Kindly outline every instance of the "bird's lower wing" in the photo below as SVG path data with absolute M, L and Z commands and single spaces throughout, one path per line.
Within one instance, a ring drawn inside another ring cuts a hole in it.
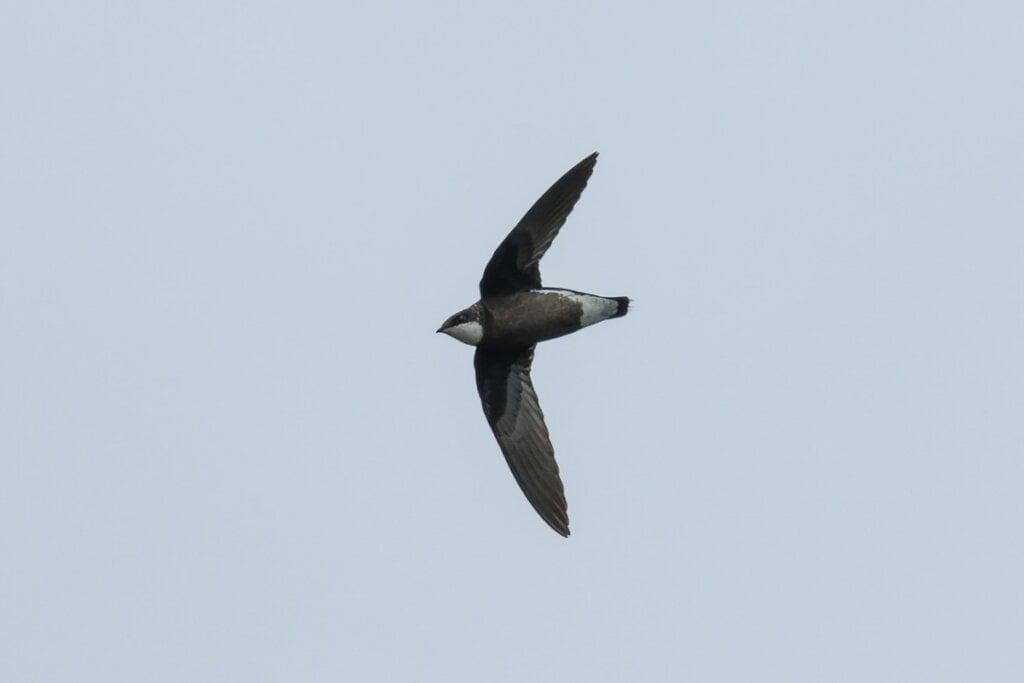
M 474 361 L 477 385 L 485 415 L 516 480 L 529 502 L 546 523 L 563 536 L 569 536 L 567 508 L 563 487 L 546 425 L 530 376 L 534 346 L 515 349 L 495 349 L 478 347 Z

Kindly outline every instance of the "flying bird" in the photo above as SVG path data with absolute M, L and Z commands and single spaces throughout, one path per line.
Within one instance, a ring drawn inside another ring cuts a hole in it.
M 594 152 L 565 173 L 535 203 L 499 245 L 486 266 L 479 286 L 480 300 L 451 316 L 437 330 L 476 348 L 474 361 L 477 388 L 486 418 L 517 483 L 536 512 L 556 532 L 567 537 L 570 531 L 564 490 L 549 435 L 530 375 L 536 343 L 572 333 L 597 322 L 626 315 L 630 301 L 627 297 L 605 297 L 572 290 L 542 286 L 539 263 L 575 205 L 592 174 L 598 154 Z

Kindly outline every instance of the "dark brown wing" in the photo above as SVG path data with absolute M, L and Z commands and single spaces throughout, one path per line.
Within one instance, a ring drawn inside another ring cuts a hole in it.
M 546 523 L 563 536 L 569 536 L 567 506 L 557 464 L 544 420 L 530 376 L 534 346 L 525 348 L 511 349 L 477 348 L 474 361 L 477 384 L 484 412 L 515 479 L 531 505 Z
M 541 196 L 497 248 L 487 265 L 480 283 L 481 297 L 487 297 L 540 287 L 541 282 L 539 262 L 569 215 L 591 176 L 598 156 L 595 152 L 580 162 L 566 173 Z

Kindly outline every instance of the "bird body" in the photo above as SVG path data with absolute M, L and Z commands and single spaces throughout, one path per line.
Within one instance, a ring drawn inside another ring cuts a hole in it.
M 480 300 L 470 307 L 470 317 L 461 325 L 479 328 L 479 332 L 460 334 L 454 329 L 441 329 L 466 344 L 510 347 L 522 347 L 563 336 L 605 319 L 624 315 L 628 309 L 628 299 L 624 297 L 606 297 L 557 288 L 538 288 Z

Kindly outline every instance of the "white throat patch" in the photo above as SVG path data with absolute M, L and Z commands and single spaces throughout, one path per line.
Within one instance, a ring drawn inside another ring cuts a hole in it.
M 470 321 L 453 327 L 443 330 L 444 333 L 460 341 L 469 345 L 476 346 L 482 341 L 483 335 L 483 327 L 478 321 Z

